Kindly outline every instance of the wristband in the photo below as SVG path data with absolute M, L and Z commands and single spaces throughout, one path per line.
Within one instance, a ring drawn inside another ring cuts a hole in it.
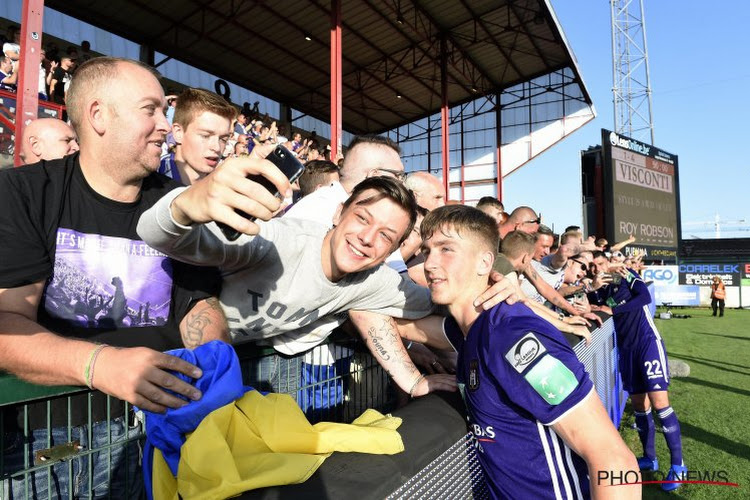
M 409 392 L 409 394 L 410 398 L 414 398 L 413 393 L 418 384 L 425 378 L 425 374 L 420 374 L 420 375 L 416 380 L 412 386 Z
M 87 387 L 92 390 L 94 389 L 93 384 L 94 367 L 99 354 L 104 348 L 109 346 L 106 344 L 99 344 L 94 348 L 90 354 L 87 365 L 84 371 L 84 379 Z

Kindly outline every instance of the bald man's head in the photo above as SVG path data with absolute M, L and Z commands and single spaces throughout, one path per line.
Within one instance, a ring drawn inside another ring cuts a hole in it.
M 430 211 L 445 205 L 445 189 L 441 181 L 434 176 L 426 172 L 415 172 L 409 174 L 405 182 L 406 187 L 413 192 L 418 205 L 423 208 Z
M 341 184 L 347 192 L 351 192 L 356 185 L 367 177 L 376 176 L 388 176 L 403 179 L 404 166 L 399 156 L 400 152 L 398 145 L 387 137 L 372 135 L 356 136 L 351 143 L 345 156 L 343 165 L 340 171 L 340 180 Z
M 514 210 L 508 217 L 506 221 L 500 226 L 501 237 L 503 237 L 511 231 L 516 230 L 531 234 L 538 232 L 540 222 L 541 222 L 540 218 L 533 209 L 527 206 L 520 206 Z
M 49 160 L 61 158 L 79 150 L 76 136 L 73 130 L 67 123 L 55 118 L 42 118 L 33 121 L 24 128 L 20 155 L 25 164 L 35 163 L 41 160 Z

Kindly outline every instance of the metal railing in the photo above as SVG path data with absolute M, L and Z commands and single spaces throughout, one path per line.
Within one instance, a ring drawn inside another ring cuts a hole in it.
M 66 490 L 69 498 L 90 495 L 97 498 L 134 498 L 140 494 L 140 473 L 137 460 L 144 435 L 128 406 L 97 392 L 74 387 L 40 387 L 7 376 L 0 378 L 0 426 L 4 431 L 0 440 L 0 485 L 0 499 L 56 498 L 54 493 L 63 481 L 76 486 Z M 249 345 L 236 346 L 243 373 L 243 382 L 261 391 L 273 389 L 293 395 L 311 421 L 350 422 L 368 408 L 389 412 L 395 404 L 395 393 L 382 369 L 359 342 L 327 344 L 310 353 L 292 357 L 279 356 L 270 348 Z M 449 448 L 388 498 L 486 498 L 488 493 L 470 432 Z M 598 394 L 616 425 L 621 420 L 626 396 L 621 390 L 613 323 L 610 319 L 593 332 L 591 345 L 580 343 L 573 348 L 590 375 Z M 96 460 L 114 461 L 120 453 L 128 465 L 122 470 L 109 470 L 103 478 L 90 477 Z M 92 423 L 102 411 L 104 415 L 102 438 L 93 441 Z M 277 376 L 271 381 L 267 371 L 270 361 L 274 362 Z M 100 489 L 99 483 L 110 483 L 114 479 L 118 490 Z M 60 422 L 64 422 L 62 435 L 54 430 Z M 75 425 L 82 415 L 84 426 Z
M 138 498 L 143 488 L 140 470 L 140 453 L 145 434 L 141 424 L 127 404 L 98 392 L 76 387 L 45 387 L 27 383 L 8 375 L 0 375 L 0 500 L 43 498 L 69 498 Z M 274 350 L 249 344 L 236 347 L 242 370 L 244 383 L 262 391 L 286 392 L 294 396 L 311 421 L 351 422 L 368 407 L 390 412 L 395 400 L 395 393 L 389 386 L 387 375 L 358 341 L 324 344 L 309 354 L 292 357 L 278 356 Z M 267 368 L 273 364 L 277 377 L 270 383 Z M 121 462 L 126 466 L 114 469 L 106 465 Z M 106 470 L 100 477 L 92 477 L 98 468 Z

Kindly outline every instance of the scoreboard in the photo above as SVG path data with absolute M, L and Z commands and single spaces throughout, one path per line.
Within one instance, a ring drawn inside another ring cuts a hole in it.
M 606 237 L 611 244 L 627 239 L 631 233 L 637 241 L 625 248 L 628 254 L 644 253 L 650 261 L 659 260 L 676 261 L 680 227 L 679 200 L 678 157 L 655 147 L 603 129 L 602 134 L 602 148 L 583 153 L 584 183 L 584 195 L 586 195 L 587 174 L 591 199 L 596 198 L 595 205 L 599 224 L 586 224 L 590 234 Z M 596 168 L 600 170 L 594 176 L 589 157 L 592 153 L 596 155 Z M 589 217 L 589 222 L 593 222 L 593 217 Z

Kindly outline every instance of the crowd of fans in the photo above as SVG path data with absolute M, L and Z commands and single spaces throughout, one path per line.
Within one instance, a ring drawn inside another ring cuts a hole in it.
M 78 63 L 87 61 L 94 56 L 90 49 L 90 42 L 83 40 L 79 47 L 70 44 L 63 51 L 53 42 L 47 43 L 38 54 L 38 61 L 32 61 L 39 64 L 39 76 L 38 91 L 40 100 L 50 101 L 60 104 L 65 104 L 65 96 L 70 85 Z M 2 39 L 3 55 L 0 61 L 0 89 L 12 92 L 16 91 L 18 80 L 18 72 L 20 61 L 20 27 L 13 25 L 9 25 Z
M 241 112 L 212 92 L 194 88 L 166 97 L 149 69 L 136 63 L 109 58 L 92 59 L 86 42 L 61 54 L 47 49 L 40 61 L 40 94 L 67 105 L 72 127 L 58 120 L 39 120 L 18 143 L 26 160 L 29 178 L 18 188 L 19 173 L 6 171 L 0 179 L 4 231 L 12 232 L 21 219 L 30 227 L 40 228 L 17 243 L 36 261 L 26 266 L 16 247 L 4 250 L 0 275 L 0 321 L 21 332 L 31 324 L 49 329 L 38 342 L 67 353 L 65 367 L 28 354 L 35 340 L 19 333 L 12 349 L 0 344 L 0 367 L 35 383 L 87 385 L 148 410 L 162 411 L 201 397 L 188 384 L 169 379 L 165 367 L 196 377 L 197 369 L 186 362 L 175 363 L 150 350 L 108 349 L 72 337 L 114 345 L 162 350 L 163 344 L 120 342 L 118 335 L 145 327 L 168 331 L 166 348 L 191 347 L 215 339 L 238 343 L 250 341 L 275 347 L 281 357 L 305 353 L 292 376 L 264 369 L 271 388 L 296 393 L 300 386 L 288 378 L 308 379 L 325 364 L 335 376 L 336 361 L 352 356 L 346 350 L 328 353 L 321 343 L 337 327 L 360 336 L 408 400 L 438 390 L 456 390 L 456 345 L 445 338 L 442 315 L 435 313 L 429 300 L 445 279 L 431 259 L 439 251 L 423 242 L 422 221 L 444 212 L 446 189 L 440 179 L 426 172 L 405 173 L 397 144 L 382 136 L 357 136 L 342 156 L 331 151 L 314 133 L 307 135 L 256 113 Z M 610 245 L 572 225 L 559 235 L 543 223 L 542 215 L 527 205 L 506 211 L 501 200 L 486 196 L 465 217 L 490 220 L 500 244 L 483 278 L 487 288 L 471 298 L 482 311 L 508 299 L 523 303 L 554 332 L 563 331 L 571 345 L 589 337 L 589 327 L 601 321 L 601 312 L 620 304 L 593 302 L 594 293 L 628 276 L 628 283 L 645 267 L 639 256 L 625 256 L 620 250 L 635 239 Z M 101 263 L 75 268 L 56 255 L 53 232 L 60 227 L 109 237 L 142 240 L 175 266 L 170 316 L 154 318 L 153 307 L 126 276 L 113 276 Z M 291 187 L 265 156 L 280 145 L 307 166 L 303 174 Z M 4 88 L 12 88 L 18 60 L 17 31 L 8 30 L 2 67 Z M 83 118 L 80 104 L 100 91 L 118 112 Z M 265 174 L 280 190 L 283 202 L 246 178 L 250 174 Z M 211 221 L 222 222 L 246 234 L 235 242 L 227 242 Z M 85 183 L 93 194 L 68 193 L 72 182 Z M 224 274 L 197 275 L 194 266 L 220 269 Z M 61 307 L 50 307 L 44 300 L 65 297 Z M 24 203 L 42 203 L 48 210 L 21 208 Z M 53 326 L 66 321 L 72 325 L 61 333 Z M 36 314 L 36 309 L 54 311 L 57 317 Z M 25 198 L 15 192 L 29 189 L 37 194 Z M 82 199 L 61 201 L 59 192 Z M 176 298 L 190 289 L 190 301 Z M 141 99 L 150 100 L 146 110 L 138 107 Z M 54 193 L 41 184 L 57 183 Z M 607 260 L 607 272 L 602 272 L 601 256 Z M 142 380 L 151 381 L 148 391 L 141 388 Z

